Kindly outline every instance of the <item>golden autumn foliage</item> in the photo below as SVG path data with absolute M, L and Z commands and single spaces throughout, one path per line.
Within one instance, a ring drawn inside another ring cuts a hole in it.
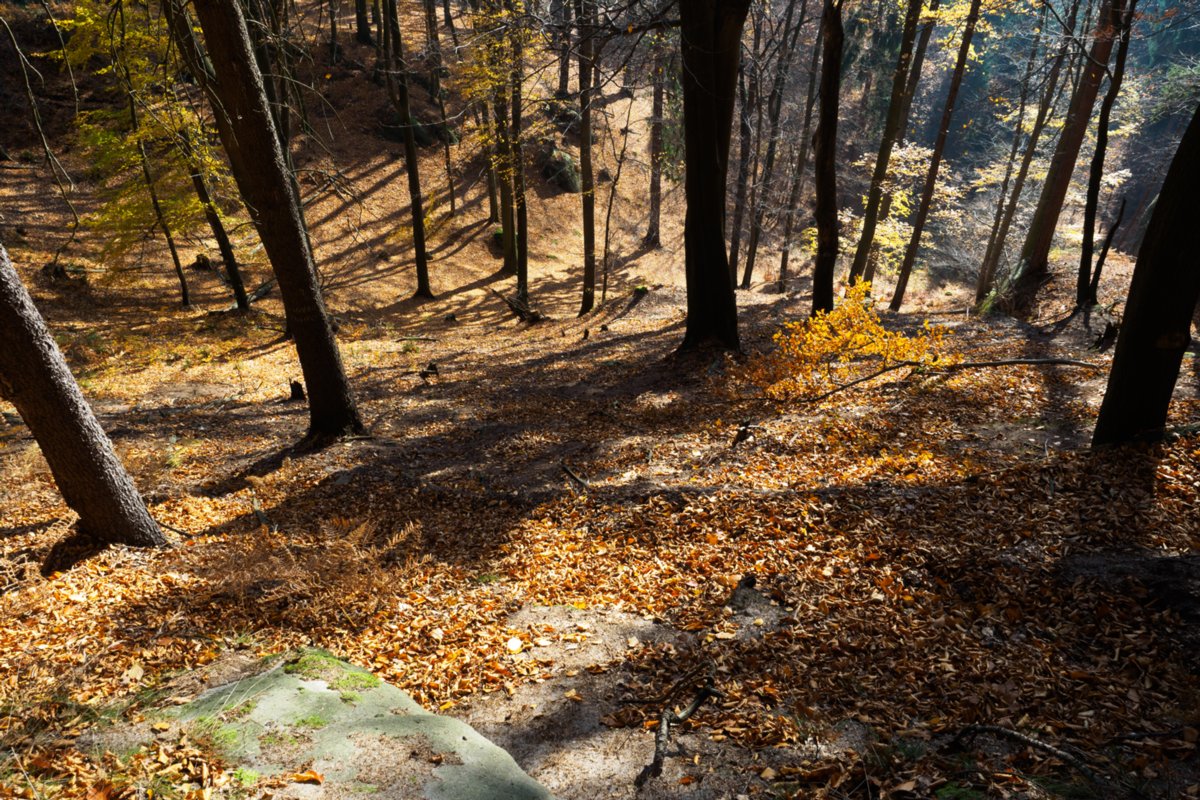
M 746 375 L 751 383 L 761 388 L 769 398 L 781 401 L 813 400 L 852 383 L 901 365 L 911 365 L 915 368 L 934 367 L 951 363 L 956 358 L 944 352 L 943 341 L 948 329 L 925 322 L 922 328 L 912 335 L 885 327 L 871 300 L 869 283 L 861 282 L 848 288 L 842 303 L 829 313 L 822 312 L 809 319 L 787 323 L 774 337 L 775 350 L 752 361 Z

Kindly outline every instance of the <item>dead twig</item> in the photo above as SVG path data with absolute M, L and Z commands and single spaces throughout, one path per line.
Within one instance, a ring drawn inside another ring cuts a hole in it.
M 711 668 L 704 684 L 699 687 L 688 706 L 681 712 L 676 713 L 668 704 L 662 711 L 659 718 L 659 724 L 655 734 L 655 747 L 653 760 L 639 774 L 634 782 L 635 788 L 640 789 L 651 779 L 660 776 L 670 739 L 672 725 L 678 725 L 686 721 L 710 698 L 724 698 L 724 693 L 715 688 Z
M 573 470 L 564 460 L 560 465 L 565 475 L 585 491 L 590 489 L 590 483 Z
M 490 292 L 500 298 L 521 321 L 531 324 L 535 324 L 546 320 L 547 318 L 541 313 L 531 308 L 527 303 L 505 295 L 491 288 Z
M 1079 758 L 1062 749 L 1023 733 L 998 726 L 977 724 L 965 726 L 948 745 L 952 749 L 962 749 L 966 742 L 981 734 L 985 734 L 1009 740 L 1048 753 L 1074 769 L 1095 786 L 1102 789 L 1106 787 L 1106 783 L 1097 775 Z
M 988 361 L 964 362 L 940 365 L 929 365 L 914 361 L 900 361 L 886 366 L 874 372 L 845 384 L 841 384 L 821 394 L 811 398 L 806 398 L 805 402 L 816 403 L 837 393 L 891 372 L 907 368 L 918 370 L 922 369 L 932 372 L 949 373 L 963 370 L 1023 365 L 1040 366 L 1054 365 L 1061 366 L 1071 366 L 1095 370 L 1100 370 L 1099 366 L 1088 362 L 1062 358 L 1016 358 Z

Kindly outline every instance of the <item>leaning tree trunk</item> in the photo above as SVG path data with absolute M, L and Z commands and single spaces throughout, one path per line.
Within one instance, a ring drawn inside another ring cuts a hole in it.
M 680 4 L 682 67 L 681 76 L 684 99 L 686 216 L 684 233 L 687 292 L 687 319 L 685 336 L 680 348 L 685 351 L 714 345 L 739 350 L 736 302 L 730 274 L 724 234 L 726 182 L 740 39 L 751 0 L 690 0 Z
M 1200 255 L 1195 236 L 1200 227 L 1200 205 L 1194 198 L 1195 187 L 1200 184 L 1200 108 L 1195 113 L 1169 169 L 1138 255 L 1105 396 L 1092 441 L 1093 445 L 1113 444 L 1139 438 L 1161 438 L 1185 348 L 1189 345 L 1191 317 L 1200 296 Z
M 949 132 L 955 103 L 965 71 L 971 43 L 979 15 L 981 0 L 972 0 L 962 35 L 962 39 L 951 81 L 948 94 L 923 191 L 913 224 L 913 230 L 905 252 L 897 282 L 889 307 L 893 312 L 900 309 L 909 279 L 914 265 L 924 226 L 930 212 L 940 164 Z
M 842 0 L 824 0 L 822 23 L 822 68 L 820 80 L 820 103 L 818 128 L 814 138 L 814 184 L 816 193 L 815 212 L 818 250 L 814 266 L 813 281 L 812 314 L 832 311 L 834 304 L 834 274 L 839 246 L 837 211 L 836 157 L 840 86 L 844 34 L 841 11 Z
M 595 40 L 594 36 L 595 0 L 574 0 L 576 17 L 580 31 L 578 65 L 579 69 L 580 135 L 580 165 L 583 241 L 583 282 L 580 315 L 588 313 L 594 305 L 596 273 L 595 220 L 595 198 L 592 157 L 592 78 L 595 61 Z
M 1007 239 L 1037 148 L 1038 142 L 1055 104 L 1061 74 L 1071 40 L 1064 38 L 1046 79 L 1037 116 L 1029 135 L 1021 163 L 1011 189 L 1003 215 L 989 238 L 989 245 L 977 284 L 975 302 L 977 309 L 982 310 L 988 305 L 987 299 L 993 289 L 996 273 Z M 1073 32 L 1077 18 L 1080 5 L 1079 0 L 1073 0 L 1070 15 L 1064 27 L 1069 32 Z
M 227 154 L 236 182 L 261 238 L 276 276 L 308 391 L 310 419 L 307 441 L 317 442 L 345 433 L 363 430 L 320 290 L 295 182 L 288 170 L 239 4 L 233 0 L 203 0 L 195 6 L 214 74 L 207 74 L 195 57 L 199 47 L 191 38 L 191 26 L 178 0 L 166 3 L 181 50 L 210 99 L 219 135 Z
M 1108 131 L 1111 113 L 1121 88 L 1131 35 L 1131 29 L 1138 0 L 1128 0 L 1128 5 L 1121 22 L 1120 39 L 1108 89 L 1102 103 L 1097 126 L 1097 140 L 1089 171 L 1089 180 L 1086 197 L 1079 268 L 1077 277 L 1076 304 L 1078 308 L 1089 307 L 1096 304 L 1096 297 L 1091 288 L 1093 283 L 1091 279 L 1096 217 L 1108 141 Z
M 909 69 L 923 0 L 909 0 L 901 42 L 901 46 L 894 73 L 890 99 L 881 140 L 871 180 L 861 233 L 854 259 L 850 271 L 850 278 L 852 282 L 864 275 L 872 248 L 883 195 L 883 184 L 887 176 L 892 150 L 901 133 L 902 118 L 906 104 L 905 88 L 908 83 Z
M 1018 315 L 1027 315 L 1031 310 L 1038 291 L 1049 278 L 1048 258 L 1054 235 L 1103 76 L 1112 50 L 1114 38 L 1124 9 L 1124 0 L 1107 0 L 1102 7 L 1093 45 L 1083 65 L 1079 83 L 1074 93 L 1020 256 L 1015 277 L 1004 303 L 1008 310 Z
M 67 505 L 79 515 L 78 532 L 94 543 L 155 547 L 167 544 L 83 396 L 53 338 L 19 278 L 4 248 L 0 245 L 0 342 L 0 397 L 14 405 L 37 442 Z
M 803 124 L 800 137 L 799 151 L 796 160 L 794 177 L 786 211 L 786 215 L 781 252 L 778 285 L 778 290 L 781 294 L 786 291 L 792 236 L 803 188 L 803 181 L 809 149 L 809 132 L 811 128 L 812 114 L 815 105 L 819 59 L 821 51 L 822 30 L 819 25 L 816 40 L 813 45 Z

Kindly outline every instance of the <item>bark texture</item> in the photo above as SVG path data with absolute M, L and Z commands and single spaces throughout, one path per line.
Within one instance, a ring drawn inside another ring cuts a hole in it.
M 4 248 L 0 245 L 0 342 L 0 396 L 14 405 L 38 443 L 67 505 L 79 515 L 78 531 L 88 540 L 102 545 L 118 543 L 146 547 L 166 546 L 167 542 L 152 518 L 81 392 L 53 338 L 19 278 Z
M 266 250 L 276 276 L 308 391 L 310 416 L 308 439 L 314 441 L 363 430 L 321 294 L 296 186 L 286 161 L 259 69 L 252 51 L 245 20 L 237 0 L 199 0 L 194 4 L 213 74 L 193 68 L 213 106 L 217 129 L 242 196 Z M 179 0 L 166 3 L 176 38 L 188 37 L 189 26 Z M 181 41 L 180 48 L 185 55 L 196 52 L 195 42 Z
M 1200 184 L 1200 109 L 1196 110 L 1170 167 L 1140 249 L 1116 347 L 1112 369 L 1093 438 L 1093 445 L 1113 444 L 1141 438 L 1158 438 L 1162 435 L 1184 352 L 1190 342 L 1190 322 L 1200 294 L 1200 252 L 1194 234 L 1200 227 L 1200 205 L 1194 198 L 1195 187 Z
M 711 346 L 740 350 L 736 305 L 724 237 L 726 181 L 741 33 L 750 4 L 749 0 L 690 0 L 680 5 L 685 142 L 685 191 L 687 207 L 684 233 L 687 288 L 687 324 L 681 351 Z

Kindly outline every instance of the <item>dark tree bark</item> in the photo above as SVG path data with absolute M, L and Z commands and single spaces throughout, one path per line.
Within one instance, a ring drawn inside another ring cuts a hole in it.
M 580 34 L 578 63 L 579 71 L 579 97 L 581 117 L 580 128 L 580 169 L 583 237 L 583 283 L 580 315 L 588 313 L 594 305 L 596 274 L 595 219 L 595 196 L 592 159 L 592 76 L 595 63 L 595 0 L 574 0 L 575 14 L 579 24 Z
M 1086 197 L 1079 268 L 1076 291 L 1076 304 L 1078 308 L 1095 305 L 1096 297 L 1093 291 L 1091 278 L 1096 216 L 1107 148 L 1110 118 L 1112 110 L 1121 88 L 1130 41 L 1132 24 L 1138 0 L 1128 0 L 1128 4 L 1121 21 L 1120 38 L 1108 89 L 1102 102 L 1097 127 L 1097 140 L 1089 171 L 1089 180 Z
M 237 309 L 242 312 L 249 311 L 250 304 L 233 247 L 215 204 L 211 197 L 200 166 L 191 155 L 191 147 L 185 144 L 184 154 L 189 166 L 190 178 L 223 261 L 228 282 L 235 299 Z
M 298 195 L 286 163 L 239 4 L 233 0 L 200 0 L 195 6 L 214 73 L 210 78 L 196 63 L 190 65 L 210 99 L 216 124 L 236 181 L 271 262 L 278 283 L 308 390 L 310 407 L 309 441 L 315 443 L 349 432 L 359 432 L 363 430 L 321 294 Z M 165 4 L 173 18 L 171 28 L 180 39 L 180 49 L 185 55 L 197 53 L 197 45 L 190 40 L 190 24 L 177 0 Z
M 152 518 L 73 378 L 62 355 L 10 261 L 7 252 L 0 245 L 0 342 L 0 397 L 14 405 L 39 445 L 67 505 L 79 515 L 78 530 L 88 541 L 103 545 L 118 543 L 146 547 L 166 546 L 167 542 Z
M 665 84 L 666 48 L 661 36 L 654 41 L 652 114 L 651 115 L 649 135 L 649 160 L 650 166 L 649 189 L 649 217 L 646 234 L 642 242 L 646 247 L 657 248 L 661 247 L 660 223 L 661 213 L 662 188 L 663 125 Z
M 812 314 L 832 311 L 834 306 L 834 274 L 839 247 L 836 176 L 837 136 L 842 58 L 844 35 L 841 10 L 842 0 L 824 0 L 822 23 L 822 67 L 820 81 L 820 100 L 818 128 L 814 137 L 814 183 L 816 192 L 815 213 L 818 250 L 814 266 L 813 283 Z
M 1200 109 L 1197 109 L 1173 159 L 1140 249 L 1121 326 L 1108 385 L 1092 440 L 1093 446 L 1118 443 L 1140 438 L 1161 438 L 1172 395 L 1184 352 L 1190 341 L 1190 322 L 1200 296 L 1200 259 L 1195 236 L 1200 227 L 1200 205 L 1193 196 L 1200 181 Z
M 687 289 L 687 324 L 681 351 L 714 346 L 740 350 L 735 297 L 731 281 L 724 234 L 726 182 L 740 39 L 751 0 L 689 0 L 679 6 L 681 22 L 682 82 L 684 99 L 686 216 L 684 236 Z
M 1016 275 L 1004 304 L 1008 310 L 1017 315 L 1027 315 L 1031 310 L 1038 291 L 1049 278 L 1048 258 L 1057 225 L 1104 73 L 1112 51 L 1115 33 L 1119 26 L 1125 5 L 1124 0 L 1104 0 L 1093 44 L 1082 66 L 1079 84 L 1074 92 L 1064 124 L 1021 252 Z
M 897 282 L 889 308 L 893 311 L 898 311 L 902 303 L 908 281 L 914 265 L 924 226 L 930 212 L 939 169 L 949 132 L 955 104 L 965 71 L 971 43 L 979 16 L 981 0 L 972 0 L 962 34 L 962 38 L 929 168 L 923 190 L 913 223 L 913 231 L 904 256 Z
M 384 0 L 387 24 L 384 31 L 385 73 L 388 91 L 403 129 L 406 174 L 409 193 L 417 286 L 414 296 L 429 299 L 434 297 L 430 281 L 426 248 L 423 197 L 419 174 L 419 159 L 413 126 L 415 122 L 411 113 L 408 73 L 400 27 L 396 0 Z
M 369 45 L 374 43 L 371 31 L 367 0 L 355 0 L 356 41 L 360 43 Z
M 886 178 L 892 150 L 901 133 L 902 118 L 907 102 L 905 94 L 918 24 L 924 0 L 909 0 L 901 40 L 901 46 L 894 73 L 890 99 L 879 149 L 871 180 L 861 233 L 849 277 L 852 283 L 864 274 L 873 245 L 883 194 L 883 183 Z
M 558 84 L 555 95 L 560 99 L 569 98 L 569 87 L 571 43 L 572 38 L 571 34 L 572 0 L 551 0 L 551 8 L 555 23 L 555 44 L 558 55 Z
M 758 183 L 761 187 L 752 205 L 750 232 L 746 250 L 746 260 L 741 283 L 741 289 L 750 289 L 765 215 L 767 195 L 773 175 L 781 130 L 783 95 L 800 32 L 804 24 L 807 11 L 807 0 L 800 0 L 799 22 L 793 28 L 792 23 L 797 0 L 789 0 L 782 29 L 780 49 L 769 95 L 767 112 L 769 129 L 767 147 L 762 170 L 758 177 Z

